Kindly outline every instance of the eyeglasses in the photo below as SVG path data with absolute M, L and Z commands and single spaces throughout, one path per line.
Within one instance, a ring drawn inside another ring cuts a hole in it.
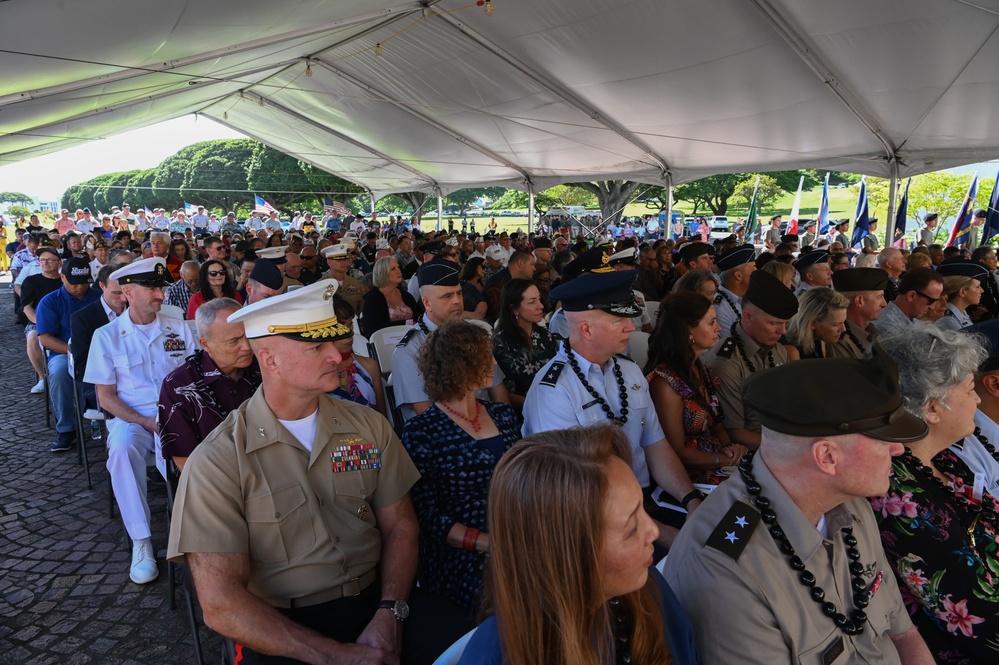
M 311 260 L 316 258 L 316 255 L 302 255 L 299 257 L 303 260 Z
M 917 295 L 927 300 L 930 304 L 934 304 L 938 302 L 941 298 L 934 298 L 918 290 L 914 290 Z
M 221 276 L 226 274 L 227 273 L 223 270 L 209 270 L 207 273 L 208 276 L 213 277 Z

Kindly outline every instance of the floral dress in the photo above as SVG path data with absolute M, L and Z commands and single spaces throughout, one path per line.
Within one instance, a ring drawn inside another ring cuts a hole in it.
M 531 347 L 527 347 L 506 331 L 498 332 L 493 341 L 493 351 L 497 364 L 505 376 L 504 382 L 508 392 L 520 395 L 526 395 L 538 371 L 548 363 L 558 352 L 558 341 L 544 328 L 534 324 L 531 336 Z
M 684 382 L 669 368 L 662 364 L 645 377 L 651 383 L 656 376 L 662 379 L 681 397 L 683 405 L 683 422 L 686 447 L 711 453 L 722 453 L 724 445 L 712 431 L 714 426 L 721 423 L 721 408 L 716 392 L 720 383 L 719 379 L 708 367 L 703 367 L 702 381 L 708 388 L 711 410 L 707 410 L 695 398 L 697 393 Z M 701 470 L 687 469 L 692 482 L 712 484 L 720 484 L 726 477 L 720 477 L 712 470 Z
M 883 545 L 915 624 L 939 664 L 999 663 L 999 547 L 997 541 L 995 500 L 986 491 L 981 505 L 967 499 L 971 489 L 961 478 L 971 478 L 971 472 L 951 451 L 945 450 L 934 458 L 934 464 L 952 481 L 949 487 L 940 483 L 913 457 L 907 454 L 893 460 L 890 489 L 887 494 L 870 500 L 879 525 Z

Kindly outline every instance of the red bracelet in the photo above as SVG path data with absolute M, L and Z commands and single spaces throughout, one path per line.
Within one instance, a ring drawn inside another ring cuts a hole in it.
M 481 530 L 474 528 L 466 528 L 462 542 L 462 548 L 469 551 L 475 551 L 477 541 Z

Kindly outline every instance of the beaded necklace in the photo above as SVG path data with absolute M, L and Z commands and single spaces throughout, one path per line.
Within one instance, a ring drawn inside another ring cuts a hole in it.
M 628 422 L 628 408 L 627 389 L 623 377 L 623 373 L 616 359 L 612 358 L 614 375 L 619 389 L 621 408 L 620 417 L 615 417 L 608 403 L 587 381 L 571 348 L 568 339 L 562 340 L 568 357 L 569 365 L 587 392 L 600 404 L 608 419 L 618 426 L 622 426 Z
M 845 329 L 845 334 L 861 353 L 864 354 L 866 353 L 863 346 L 860 341 L 853 333 L 848 326 Z
M 739 323 L 737 320 L 732 326 L 730 333 L 740 354 L 750 373 L 755 373 L 756 369 L 754 365 L 751 361 L 743 345 L 741 338 L 736 332 L 736 327 Z M 776 364 L 773 357 L 773 348 L 767 350 L 766 360 L 768 368 L 775 368 Z
M 973 435 L 978 439 L 989 454 L 999 463 L 999 453 L 994 445 L 990 443 L 988 439 L 981 433 L 981 428 L 976 426 Z
M 633 630 L 633 625 L 619 597 L 611 598 L 609 603 L 613 617 L 612 629 L 614 636 L 615 660 L 618 665 L 629 665 L 631 661 L 631 637 Z
M 741 321 L 742 314 L 740 310 L 736 305 L 734 301 L 729 297 L 727 293 L 719 289 L 716 299 L 716 304 L 721 301 L 718 299 L 724 299 L 726 303 L 730 306 L 736 315 L 736 322 Z
M 856 547 L 858 543 L 851 526 L 842 529 L 844 543 L 847 547 L 847 556 L 850 560 L 849 569 L 852 575 L 851 587 L 853 591 L 855 608 L 848 619 L 831 601 L 825 601 L 825 591 L 816 585 L 816 576 L 807 569 L 803 561 L 797 556 L 793 547 L 779 523 L 777 514 L 770 506 L 770 501 L 761 494 L 762 488 L 752 475 L 752 464 L 756 450 L 751 450 L 740 460 L 739 471 L 745 483 L 747 492 L 753 497 L 753 503 L 761 512 L 761 518 L 781 552 L 788 557 L 788 563 L 792 570 L 798 574 L 799 583 L 810 589 L 810 598 L 821 606 L 822 613 L 830 618 L 841 631 L 850 636 L 859 635 L 864 631 L 864 624 L 868 618 L 863 610 L 868 605 L 873 594 L 868 587 L 862 576 L 865 566 L 860 561 L 860 552 Z

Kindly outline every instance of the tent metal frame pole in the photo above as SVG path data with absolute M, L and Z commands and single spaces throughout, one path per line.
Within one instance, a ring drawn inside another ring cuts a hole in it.
M 175 73 L 174 70 L 233 55 L 260 48 L 276 45 L 288 41 L 306 38 L 382 17 L 398 18 L 424 9 L 426 2 L 408 2 L 400 5 L 331 22 L 312 28 L 301 29 L 213 50 L 184 58 L 171 60 L 142 67 L 141 69 L 127 68 L 115 73 L 100 75 L 80 81 L 50 86 L 29 91 L 0 96 L 0 107 L 12 104 L 45 98 L 56 95 L 78 91 L 94 85 L 106 85 L 149 74 L 164 73 Z M 177 74 L 197 79 L 198 75 L 188 74 Z M 275 63 L 274 68 L 284 66 L 280 63 Z M 303 58 L 295 58 L 300 62 Z
M 527 181 L 528 201 L 528 235 L 535 229 L 535 191 L 533 182 Z
M 863 105 L 860 97 L 852 91 L 830 66 L 821 59 L 816 50 L 769 0 L 751 0 L 777 33 L 806 65 L 810 68 L 827 87 L 864 125 L 882 144 L 889 159 L 894 159 L 898 151 L 892 139 L 882 128 L 874 113 Z
M 410 172 L 425 181 L 433 188 L 439 188 L 437 181 L 429 175 L 399 160 L 357 140 L 333 129 L 324 124 L 303 115 L 271 99 L 252 92 L 246 92 L 244 97 L 258 102 L 263 101 L 263 105 L 269 105 L 277 110 L 321 131 L 326 132 L 336 137 Z
M 661 238 L 672 238 L 672 229 L 673 227 L 672 216 L 674 205 L 674 187 L 672 173 L 667 173 L 667 184 L 666 184 L 668 195 L 667 207 L 665 225 L 661 224 L 660 235 Z
M 437 14 L 444 23 L 463 35 L 473 43 L 485 49 L 518 71 L 529 79 L 560 98 L 608 130 L 612 132 L 642 152 L 651 160 L 664 176 L 670 169 L 667 160 L 655 152 L 653 148 L 631 132 L 566 89 L 518 59 L 458 19 L 452 14 Z
M 437 196 L 437 212 L 436 231 L 439 232 L 443 229 L 443 196 L 440 187 L 435 187 L 435 191 Z
M 888 218 L 885 225 L 886 233 L 884 246 L 889 248 L 893 243 L 896 223 L 895 216 L 896 204 L 899 182 L 899 164 L 897 158 L 894 158 L 889 161 L 890 180 L 889 187 L 888 211 L 887 214 Z
M 453 138 L 466 146 L 515 171 L 526 180 L 530 180 L 531 174 L 523 167 L 507 159 L 483 145 L 421 112 L 356 76 L 345 72 L 319 57 L 312 57 L 312 62 L 334 74 L 350 84 L 361 88 L 378 99 L 394 106 Z

